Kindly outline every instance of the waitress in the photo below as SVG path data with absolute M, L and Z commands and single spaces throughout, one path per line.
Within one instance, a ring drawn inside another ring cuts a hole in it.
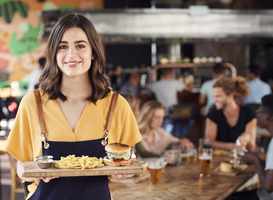
M 6 143 L 5 150 L 18 160 L 17 174 L 22 180 L 33 182 L 28 188 L 29 192 L 27 199 L 34 200 L 38 199 L 49 200 L 57 200 L 64 199 L 68 200 L 83 199 L 91 199 L 110 200 L 111 197 L 108 185 L 108 176 L 69 177 L 53 177 L 29 179 L 23 177 L 23 164 L 27 161 L 34 161 L 36 156 L 45 155 L 53 155 L 55 160 L 73 154 L 77 156 L 87 155 L 91 157 L 104 157 L 106 153 L 102 142 L 105 138 L 105 132 L 108 114 L 113 92 L 109 90 L 109 84 L 107 80 L 104 76 L 105 68 L 105 58 L 102 44 L 98 35 L 92 23 L 86 18 L 80 15 L 70 14 L 61 19 L 54 27 L 49 38 L 46 54 L 46 63 L 40 78 L 40 86 L 38 94 L 40 93 L 46 134 L 44 138 L 41 135 L 37 108 L 34 91 L 27 93 L 22 100 L 20 106 L 15 122 Z M 141 138 L 135 118 L 127 102 L 123 97 L 119 96 L 117 100 L 115 111 L 108 137 L 108 143 L 118 142 L 132 146 L 141 140 Z M 119 175 L 117 176 L 109 176 L 110 179 L 121 179 L 125 176 Z

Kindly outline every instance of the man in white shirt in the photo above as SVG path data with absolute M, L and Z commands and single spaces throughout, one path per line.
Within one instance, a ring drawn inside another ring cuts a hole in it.
M 261 99 L 263 96 L 271 93 L 271 89 L 269 85 L 261 80 L 260 81 L 261 70 L 259 66 L 255 65 L 251 65 L 249 68 L 250 74 L 249 72 L 249 77 L 250 79 L 248 83 L 250 86 L 250 94 L 248 98 L 244 99 L 244 104 L 259 104 L 261 103 Z
M 149 87 L 154 94 L 155 94 L 156 100 L 160 102 L 166 109 L 166 116 L 163 123 L 163 127 L 168 133 L 172 133 L 174 129 L 175 127 L 177 128 L 177 127 L 181 127 L 181 120 L 177 120 L 174 127 L 172 119 L 167 116 L 170 114 L 170 110 L 171 106 L 178 104 L 177 93 L 177 92 L 186 91 L 191 91 L 191 87 L 190 87 L 182 82 L 175 79 L 174 78 L 175 70 L 170 68 L 163 68 L 165 69 L 161 69 L 161 80 L 158 81 L 151 84 Z M 186 124 L 187 128 L 191 123 L 190 119 Z M 179 128 L 179 129 L 175 129 L 176 130 L 180 131 L 187 132 L 187 130 L 184 130 Z M 173 133 L 176 134 L 181 134 L 179 133 Z
M 177 96 L 177 92 L 186 91 L 191 91 L 191 88 L 183 83 L 183 82 L 177 80 L 173 78 L 175 73 L 175 70 L 170 68 L 165 68 L 161 70 L 161 80 L 158 81 L 151 84 L 149 87 L 153 93 L 154 93 L 156 98 L 167 110 L 166 114 L 169 114 L 169 110 L 171 106 L 178 104 Z

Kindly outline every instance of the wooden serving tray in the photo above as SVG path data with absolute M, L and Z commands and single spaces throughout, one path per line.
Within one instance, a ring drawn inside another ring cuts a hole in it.
M 57 168 L 53 166 L 47 169 L 40 169 L 36 162 L 34 161 L 29 161 L 24 163 L 24 177 L 26 178 L 43 177 L 62 177 L 83 176 L 100 176 L 104 175 L 125 174 L 139 174 L 143 173 L 143 168 L 136 160 L 132 160 L 131 164 L 127 166 L 121 166 L 117 167 L 113 166 L 109 166 L 105 165 L 104 167 L 95 168 L 91 169 L 83 169 L 85 170 L 77 169 L 63 169 Z
M 231 176 L 235 176 L 242 172 L 243 171 L 249 166 L 247 165 L 243 164 L 245 165 L 240 165 L 239 167 L 235 168 L 233 172 L 221 172 L 220 170 L 220 166 L 216 167 L 218 168 L 213 169 L 211 173 L 215 175 L 220 175 Z

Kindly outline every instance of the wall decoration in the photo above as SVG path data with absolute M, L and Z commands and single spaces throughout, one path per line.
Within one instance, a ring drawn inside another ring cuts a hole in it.
M 41 45 L 41 43 L 37 41 L 39 35 L 40 27 L 41 26 L 39 26 L 35 28 L 31 25 L 22 24 L 21 26 L 25 32 L 23 32 L 23 36 L 18 41 L 17 37 L 17 33 L 13 33 L 10 39 L 9 46 L 11 51 L 11 55 L 14 56 L 18 56 L 31 52 L 37 48 Z
M 14 14 L 16 11 L 20 13 L 21 17 L 25 18 L 28 14 L 28 9 L 29 11 L 27 4 L 23 2 L 19 1 L 7 0 L 1 0 L 0 3 L 0 15 L 4 20 L 7 23 L 11 23 L 13 19 Z

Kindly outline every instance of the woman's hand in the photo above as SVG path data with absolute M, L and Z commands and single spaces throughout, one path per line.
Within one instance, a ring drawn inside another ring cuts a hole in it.
M 184 149 L 190 149 L 194 148 L 194 144 L 187 138 L 184 138 L 180 140 L 180 144 L 183 150 Z
M 39 178 L 35 178 L 35 182 L 39 183 L 41 181 L 39 180 L 43 180 L 46 184 L 47 183 L 51 180 L 56 178 L 60 178 L 58 177 L 41 177 Z
M 164 153 L 163 158 L 167 160 L 168 164 L 172 164 L 174 160 L 174 155 L 169 153 Z
M 109 175 L 108 177 L 111 181 L 115 182 L 126 179 L 127 178 L 129 178 L 133 176 L 133 174 L 120 174 L 116 175 Z

